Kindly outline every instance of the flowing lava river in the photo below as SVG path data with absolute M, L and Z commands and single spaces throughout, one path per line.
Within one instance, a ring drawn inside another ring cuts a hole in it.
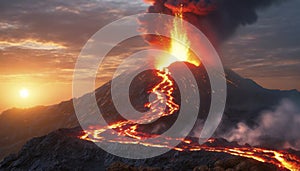
M 84 131 L 79 138 L 82 139 L 95 142 L 114 142 L 126 144 L 139 144 L 141 145 L 159 148 L 168 148 L 179 151 L 198 151 L 203 150 L 213 152 L 221 152 L 230 154 L 235 156 L 239 156 L 253 159 L 262 162 L 269 163 L 275 165 L 279 168 L 285 168 L 294 171 L 300 170 L 300 158 L 297 156 L 284 151 L 275 150 L 253 147 L 231 147 L 213 146 L 215 139 L 209 139 L 207 143 L 200 145 L 196 142 L 189 139 L 182 138 L 166 137 L 161 138 L 161 141 L 153 143 L 147 143 L 139 141 L 150 138 L 156 135 L 146 133 L 138 131 L 139 123 L 146 121 L 152 121 L 162 117 L 168 116 L 173 114 L 179 110 L 179 105 L 175 103 L 174 98 L 172 94 L 174 90 L 174 83 L 171 78 L 171 74 L 166 68 L 165 70 L 156 72 L 157 76 L 162 80 L 147 93 L 153 93 L 156 95 L 156 99 L 150 102 L 145 104 L 145 107 L 152 111 L 148 114 L 140 118 L 139 122 L 129 121 L 122 121 L 103 127 L 91 126 L 89 130 Z M 174 148 L 167 145 L 173 140 L 182 140 L 181 144 Z M 104 138 L 104 134 L 116 135 L 114 139 L 108 140 Z M 123 136 L 132 138 L 132 141 L 124 140 Z M 165 103 L 165 109 L 160 109 L 161 103 Z

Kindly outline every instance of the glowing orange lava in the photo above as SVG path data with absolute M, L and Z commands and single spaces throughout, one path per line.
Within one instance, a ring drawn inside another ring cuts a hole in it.
M 216 146 L 200 145 L 196 143 L 198 142 L 193 142 L 189 140 L 182 140 L 183 143 L 177 147 L 173 148 L 167 144 L 172 140 L 177 140 L 181 138 L 175 138 L 165 137 L 164 140 L 165 141 L 157 142 L 154 144 L 140 142 L 133 139 L 132 141 L 125 141 L 121 138 L 114 140 L 109 140 L 109 142 L 115 142 L 125 144 L 138 144 L 146 146 L 172 149 L 178 151 L 201 151 L 201 150 L 213 152 L 220 152 L 227 153 L 232 155 L 237 156 L 253 159 L 265 163 L 269 163 L 274 165 L 280 168 L 284 168 L 293 171 L 300 171 L 300 158 L 295 155 L 289 153 L 284 151 L 278 150 L 271 150 L 262 148 L 252 147 L 228 147 Z M 90 135 L 96 134 L 99 132 L 96 130 L 91 130 L 91 131 L 84 132 L 84 134 L 79 138 L 95 142 L 99 142 L 100 139 L 93 136 L 95 137 L 91 139 L 86 137 Z M 207 143 L 213 143 L 215 139 L 209 139 Z M 101 139 L 103 141 L 105 139 Z M 145 136 L 148 137 L 150 136 Z
M 280 168 L 284 168 L 288 169 L 292 171 L 299 171 L 300 169 L 300 158 L 294 155 L 288 153 L 284 151 L 269 150 L 267 149 L 252 147 L 254 148 L 238 147 L 231 148 L 223 147 L 199 147 L 199 150 L 203 150 L 215 152 L 222 152 L 237 156 L 239 156 L 253 159 L 261 162 L 268 163 L 272 164 Z
M 156 97 L 154 101 L 145 104 L 144 106 L 150 110 L 147 114 L 143 116 L 137 121 L 129 121 L 131 120 L 124 121 L 120 121 L 103 128 L 91 127 L 90 130 L 92 131 L 87 131 L 86 134 L 79 138 L 93 141 L 102 140 L 101 133 L 108 132 L 114 135 L 116 131 L 120 137 L 120 135 L 129 137 L 140 140 L 155 136 L 156 135 L 148 135 L 142 132 L 137 131 L 139 123 L 149 123 L 158 119 L 162 117 L 168 116 L 173 114 L 179 110 L 179 105 L 174 101 L 174 97 L 172 96 L 174 89 L 174 83 L 171 78 L 171 74 L 166 67 L 163 71 L 156 71 L 156 75 L 161 81 L 156 85 L 148 92 L 149 94 L 153 93 Z M 165 109 L 160 107 L 165 106 Z M 90 139 L 91 136 L 94 139 Z
M 179 111 L 179 105 L 174 102 L 174 97 L 172 96 L 174 89 L 174 84 L 170 76 L 171 74 L 167 68 L 164 68 L 163 71 L 157 72 L 157 76 L 162 78 L 162 81 L 158 84 L 150 91 L 147 93 L 154 93 L 156 96 L 157 97 L 155 101 L 154 102 L 145 104 L 145 107 L 149 108 L 150 110 L 151 106 L 153 110 L 156 110 L 155 105 L 159 103 L 163 103 L 166 104 L 167 108 L 169 109 L 168 112 L 165 112 L 164 109 L 160 109 L 160 111 L 159 115 L 155 115 L 151 117 L 155 117 L 155 118 L 151 120 L 157 119 L 163 116 L 168 116 L 174 114 L 178 109 Z M 166 99 L 164 101 L 164 95 Z

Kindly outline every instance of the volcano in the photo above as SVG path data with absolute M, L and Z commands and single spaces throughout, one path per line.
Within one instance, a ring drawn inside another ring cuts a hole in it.
M 36 169 L 51 168 L 50 165 L 64 170 L 72 167 L 72 160 L 78 162 L 78 168 L 86 169 L 97 168 L 113 168 L 116 164 L 112 164 L 117 161 L 121 161 L 120 167 L 154 167 L 160 169 L 167 165 L 172 166 L 176 171 L 176 166 L 181 165 L 186 161 L 188 164 L 183 166 L 189 170 L 201 165 L 206 165 L 212 167 L 220 159 L 225 163 L 232 158 L 232 154 L 226 152 L 200 149 L 196 152 L 187 151 L 181 146 L 159 157 L 147 160 L 132 160 L 122 159 L 109 154 L 99 149 L 89 141 L 97 141 L 97 138 L 87 138 L 88 132 L 84 132 L 79 128 L 73 129 L 61 130 L 40 138 L 36 138 L 28 142 L 17 155 L 11 155 L 2 161 L 0 168 L 5 169 Z M 245 79 L 228 69 L 226 69 L 227 90 L 228 94 L 224 116 L 221 124 L 215 134 L 215 136 L 219 135 L 231 129 L 238 123 L 242 121 L 251 126 L 255 126 L 260 112 L 266 110 L 270 109 L 279 104 L 282 99 L 290 99 L 299 105 L 300 99 L 300 93 L 294 90 L 290 91 L 269 90 L 263 88 L 250 79 Z M 12 152 L 16 152 L 19 148 L 10 145 L 12 141 L 22 144 L 30 138 L 36 136 L 40 136 L 58 128 L 69 127 L 75 127 L 78 123 L 74 111 L 71 100 L 57 105 L 32 109 L 20 110 L 10 110 L 3 113 L 0 117 L 0 123 L 11 123 L 8 127 L 2 125 L 1 134 L 4 138 L 1 142 L 1 149 L 7 154 Z M 158 77 L 159 70 L 147 70 L 137 75 L 131 84 L 129 92 L 131 102 L 135 109 L 139 111 L 145 111 L 150 109 L 145 104 L 149 103 L 149 90 L 162 81 L 162 77 Z M 185 63 L 193 74 L 197 82 L 196 86 L 200 93 L 200 109 L 198 115 L 198 120 L 205 120 L 207 116 L 210 105 L 211 91 L 209 79 L 204 66 L 195 66 L 191 64 Z M 114 106 L 111 95 L 111 82 L 109 82 L 95 90 L 98 106 L 107 122 L 112 124 L 125 121 L 121 114 L 119 114 Z M 178 116 L 177 110 L 171 115 L 164 116 L 149 124 L 142 124 L 134 129 L 135 134 L 125 134 L 131 138 L 138 137 L 145 137 L 162 133 L 170 128 Z M 260 170 L 272 170 L 285 169 L 275 165 L 263 164 L 257 161 L 248 161 L 239 158 L 238 161 L 243 162 L 249 162 L 260 167 Z M 174 85 L 174 91 L 172 92 L 173 102 L 180 106 L 180 92 L 175 82 Z M 90 116 L 95 115 L 95 109 L 90 109 L 83 118 L 77 118 L 80 120 L 93 120 Z M 86 94 L 85 96 L 73 100 L 80 105 L 87 106 L 85 98 L 92 94 Z M 264 145 L 270 148 L 278 148 L 271 138 L 268 144 Z M 182 63 L 178 62 L 171 65 L 170 68 L 180 69 Z M 123 74 L 116 79 L 127 80 L 127 75 Z M 220 146 L 225 148 L 229 144 L 222 140 Z M 238 148 L 243 148 L 234 142 L 232 145 Z M 187 137 L 193 142 L 193 136 L 192 134 Z M 202 158 L 198 160 L 188 157 Z M 160 163 L 157 161 L 165 161 L 166 163 Z M 22 116 L 16 119 L 15 115 Z M 67 151 L 68 157 L 63 153 Z M 117 132 L 120 127 L 115 127 Z M 202 156 L 209 154 L 209 157 Z M 186 84 L 191 84 L 187 80 Z M 28 124 L 30 123 L 40 123 L 38 124 Z M 192 145 L 187 148 L 192 149 Z M 296 164 L 300 161 L 295 160 Z M 82 165 L 83 160 L 86 164 Z M 49 119 L 54 122 L 48 122 Z M 180 170 L 186 170 L 184 167 Z M 185 79 L 183 75 L 181 79 Z M 24 115 L 28 113 L 31 115 Z

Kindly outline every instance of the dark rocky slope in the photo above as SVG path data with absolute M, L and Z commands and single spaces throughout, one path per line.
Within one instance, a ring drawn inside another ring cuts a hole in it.
M 33 139 L 26 143 L 19 153 L 15 155 L 11 155 L 3 160 L 0 164 L 0 170 L 121 170 L 138 170 L 142 171 L 153 170 L 175 170 L 186 171 L 190 170 L 201 171 L 205 171 L 210 168 L 216 171 L 225 171 L 223 170 L 232 171 L 238 170 L 245 171 L 275 171 L 279 169 L 272 165 L 258 162 L 256 161 L 239 157 L 234 157 L 228 154 L 202 151 L 194 152 L 181 152 L 172 150 L 163 155 L 148 159 L 138 160 L 134 160 L 122 158 L 109 154 L 97 147 L 94 143 L 76 138 L 76 137 L 80 135 L 80 128 L 76 128 L 72 129 L 62 129 L 49 134 L 45 136 Z M 219 142 L 230 145 L 227 141 L 222 140 Z

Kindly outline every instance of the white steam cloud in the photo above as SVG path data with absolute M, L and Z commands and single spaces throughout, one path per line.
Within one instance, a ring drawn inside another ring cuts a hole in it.
M 261 114 L 257 122 L 257 126 L 252 128 L 242 122 L 238 123 L 235 128 L 227 133 L 224 138 L 230 141 L 236 141 L 242 144 L 247 143 L 251 145 L 265 145 L 277 147 L 282 148 L 293 148 L 299 150 L 300 148 L 300 110 L 298 106 L 289 100 L 285 99 L 272 111 L 266 111 Z

